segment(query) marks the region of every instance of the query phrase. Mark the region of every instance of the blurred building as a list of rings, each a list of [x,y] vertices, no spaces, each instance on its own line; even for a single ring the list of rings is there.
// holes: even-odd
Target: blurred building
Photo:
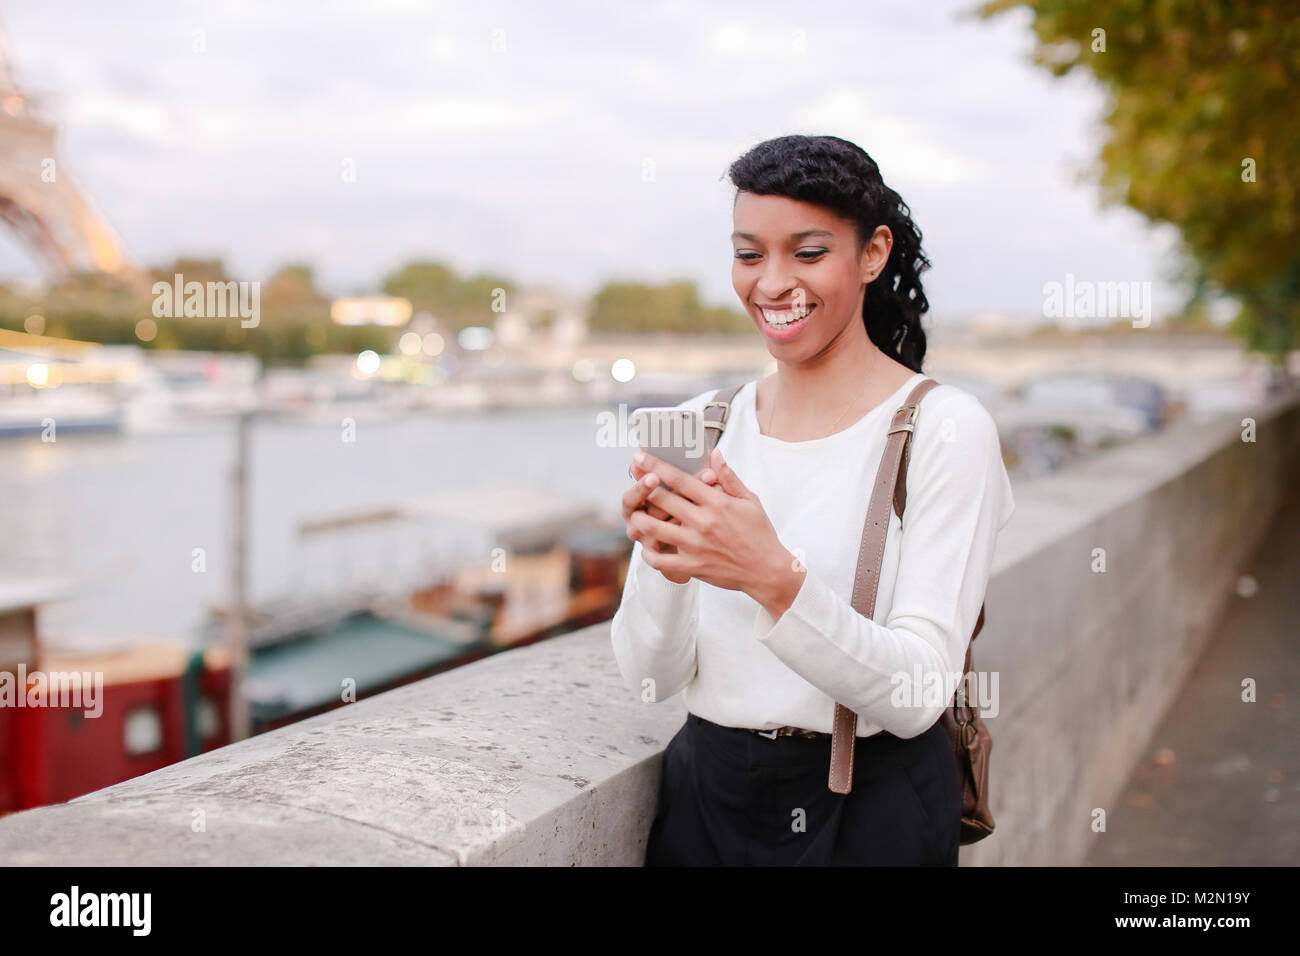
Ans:
[[[394,327],[406,325],[410,321],[412,313],[412,304],[408,299],[385,296],[336,298],[331,306],[331,318],[336,324],[353,326],[358,325],[376,325]]]

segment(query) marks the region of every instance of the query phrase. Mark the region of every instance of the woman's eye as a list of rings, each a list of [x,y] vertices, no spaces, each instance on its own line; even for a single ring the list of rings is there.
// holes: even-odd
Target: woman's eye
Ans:
[[[801,250],[795,256],[803,261],[814,261],[824,255],[827,250],[823,249],[816,250]],[[734,258],[748,262],[760,258],[759,254],[750,252],[737,252]]]

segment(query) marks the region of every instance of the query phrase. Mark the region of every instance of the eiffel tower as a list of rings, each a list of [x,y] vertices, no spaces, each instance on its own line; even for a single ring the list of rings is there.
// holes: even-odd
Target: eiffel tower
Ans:
[[[134,284],[140,282],[143,275],[128,263],[117,236],[83,191],[71,179],[56,156],[54,127],[41,118],[31,97],[23,91],[15,74],[4,27],[0,24],[0,217],[16,231],[23,243],[60,276],[85,272],[113,273]]]

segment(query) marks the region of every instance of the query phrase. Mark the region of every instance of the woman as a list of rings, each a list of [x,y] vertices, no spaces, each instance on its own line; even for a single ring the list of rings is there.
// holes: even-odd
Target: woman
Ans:
[[[928,306],[918,274],[928,267],[910,211],[862,149],[837,137],[786,136],[761,143],[732,164],[728,173],[735,188],[733,286],[778,366],[776,373],[737,392],[710,464],[697,478],[647,455],[622,503],[628,536],[635,542],[622,600],[610,632],[623,678],[647,701],[660,701],[684,690],[689,719],[665,749],[660,797],[646,852],[646,865],[957,865],[961,797],[958,770],[940,715],[952,696],[933,693],[936,675],[953,687],[984,597],[996,539],[1014,507],[993,418],[971,394],[942,383],[924,397],[911,443],[903,520],[891,512],[873,621],[850,604],[866,510],[893,413],[919,381],[927,340],[920,321]],[[848,795],[829,791],[830,735],[836,701],[858,714],[853,781]],[[680,406],[703,410],[713,389]]]

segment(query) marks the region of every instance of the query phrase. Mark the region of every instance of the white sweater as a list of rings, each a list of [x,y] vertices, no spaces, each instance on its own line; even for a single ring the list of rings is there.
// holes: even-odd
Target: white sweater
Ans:
[[[718,447],[743,482],[758,496],[780,540],[807,568],[795,600],[778,621],[745,592],[720,588],[695,579],[676,585],[641,560],[641,542],[635,542],[620,606],[611,623],[613,650],[624,680],[644,702],[663,701],[684,690],[687,710],[720,725],[768,730],[785,724],[829,733],[836,700],[858,713],[858,737],[885,730],[902,738],[915,737],[933,725],[952,698],[937,693],[936,671],[947,677],[942,686],[950,689],[961,667],[984,596],[998,534],[1015,507],[994,420],[976,398],[955,386],[940,384],[923,397],[911,446],[902,524],[892,510],[873,619],[858,613],[850,604],[863,525],[892,414],[924,376],[918,373],[889,398],[844,430],[821,438],[792,443],[760,433],[755,416],[756,383],[746,383],[734,398]],[[701,410],[714,389],[678,405]]]

